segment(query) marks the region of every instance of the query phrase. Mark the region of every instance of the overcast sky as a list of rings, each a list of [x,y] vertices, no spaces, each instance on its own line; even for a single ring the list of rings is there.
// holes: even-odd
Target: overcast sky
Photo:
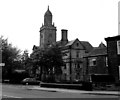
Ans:
[[[104,38],[118,35],[118,1],[120,0],[0,0],[0,35],[2,35],[6,38],[8,38],[9,43],[12,43],[14,47],[15,46],[22,50],[26,50],[25,49],[29,50],[30,53],[32,50],[33,45],[39,45],[40,34],[39,31],[41,26],[44,21],[44,15],[47,10],[49,4],[49,8],[52,13],[53,17],[53,23],[54,21],[56,28],[57,26],[57,40],[61,40],[61,29],[67,29],[68,31],[68,39],[71,40],[78,38],[81,41],[89,41],[94,47],[98,46],[101,42],[106,43],[104,39]]]

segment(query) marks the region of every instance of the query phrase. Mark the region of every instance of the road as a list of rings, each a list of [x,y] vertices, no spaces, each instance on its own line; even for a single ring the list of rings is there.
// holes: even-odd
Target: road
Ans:
[[[2,85],[2,98],[99,98],[103,100],[103,98],[118,98],[117,96],[109,95],[100,95],[84,94],[77,93],[65,92],[61,92],[49,91],[33,90],[29,89],[30,86],[18,85],[7,85],[9,84],[5,85],[6,84]]]

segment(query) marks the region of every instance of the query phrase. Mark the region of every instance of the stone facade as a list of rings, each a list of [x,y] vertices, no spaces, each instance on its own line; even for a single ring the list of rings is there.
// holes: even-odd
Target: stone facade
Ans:
[[[81,43],[78,39],[74,39],[76,40],[70,41],[65,45],[61,47],[61,51],[65,54],[63,57],[63,62],[64,60],[65,64],[63,71],[63,77],[64,75],[63,79],[64,78],[63,80],[67,80],[68,82],[68,80],[73,81],[78,80],[82,80],[83,72],[83,68],[82,59],[85,54],[85,49],[81,44]]]
[[[44,48],[51,44],[56,42],[56,27],[55,27],[53,23],[52,25],[52,14],[49,9],[49,6],[48,9],[45,14],[44,17],[44,25],[42,25],[42,27],[40,29],[40,47],[43,48]]]
[[[52,14],[49,9],[49,6],[48,9],[44,16],[44,24],[40,29],[40,48],[44,48],[50,46],[48,45],[56,44],[58,45],[61,50],[61,51],[64,55],[63,56],[63,61],[65,62],[65,66],[61,66],[62,68],[63,73],[61,77],[62,80],[68,81],[83,80],[83,57],[93,49],[92,45],[89,42],[85,41],[79,41],[79,39],[75,39],[71,41],[69,41],[67,36],[68,34],[68,30],[64,29],[61,30],[61,39],[60,41],[56,41],[56,30],[57,30],[55,26],[54,25],[53,23],[52,25]]]

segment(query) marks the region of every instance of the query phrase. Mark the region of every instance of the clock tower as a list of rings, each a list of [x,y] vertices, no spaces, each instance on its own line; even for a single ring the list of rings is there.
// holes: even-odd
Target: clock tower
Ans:
[[[40,29],[40,47],[43,48],[47,47],[47,46],[56,42],[56,27],[54,26],[54,22],[52,25],[52,14],[49,9],[49,5],[48,8],[45,14],[44,15],[44,26],[42,23],[42,27]]]

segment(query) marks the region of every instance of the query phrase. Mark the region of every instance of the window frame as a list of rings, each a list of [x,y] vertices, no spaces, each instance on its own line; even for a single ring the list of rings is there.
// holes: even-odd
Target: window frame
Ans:
[[[120,55],[120,40],[118,40],[117,43],[117,54]]]
[[[97,58],[90,58],[89,61],[89,66],[96,66],[97,64]],[[94,63],[95,61],[95,65]]]

